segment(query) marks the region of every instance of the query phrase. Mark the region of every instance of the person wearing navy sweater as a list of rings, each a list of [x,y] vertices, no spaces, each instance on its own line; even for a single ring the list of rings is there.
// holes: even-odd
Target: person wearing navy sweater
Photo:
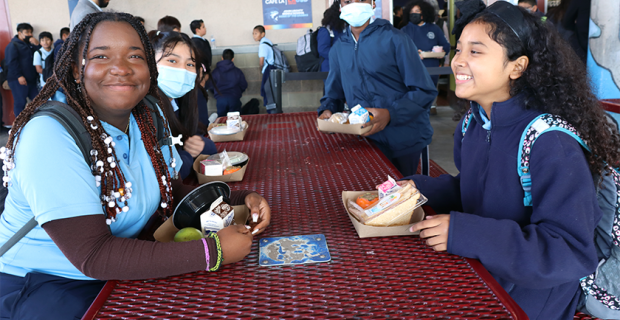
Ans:
[[[218,62],[215,69],[212,74],[212,81],[207,81],[207,88],[212,89],[217,102],[217,109],[218,117],[226,116],[228,112],[240,111],[242,104],[240,99],[243,92],[247,89],[248,85],[245,77],[242,71],[234,65],[234,51],[230,49],[224,49],[222,56],[222,60]],[[217,87],[216,91],[213,82]]]
[[[417,48],[409,37],[392,26],[390,22],[379,18],[371,23],[371,18],[374,13],[371,0],[356,2],[348,0],[341,0],[342,11],[341,16],[350,26],[330,50],[330,70],[325,85],[325,94],[318,109],[319,118],[328,119],[334,112],[342,112],[345,100],[351,108],[359,104],[373,114],[375,118],[361,127],[374,126],[365,135],[374,142],[403,175],[410,175],[416,172],[421,152],[431,141],[433,130],[430,124],[429,115],[430,105],[438,93],[417,53]]]
[[[321,72],[329,72],[329,53],[333,44],[342,36],[346,24],[344,20],[340,19],[340,4],[338,1],[334,1],[332,5],[324,12],[324,16],[322,22],[322,27],[318,29],[317,38],[317,48],[319,56],[323,59],[320,69]]]
[[[403,179],[412,181],[429,200],[428,204],[440,213],[412,226],[411,232],[420,231],[420,235],[432,249],[479,260],[491,274],[532,320],[573,319],[580,294],[579,279],[593,273],[598,263],[593,233],[602,216],[592,176],[603,171],[603,161],[616,165],[620,159],[618,148],[620,137],[612,132],[585,76],[587,70],[553,28],[522,9],[503,1],[498,1],[475,16],[464,28],[458,42],[452,67],[456,80],[456,96],[469,101],[472,114],[471,123],[463,136],[461,122],[454,133],[454,161],[460,172],[457,176],[445,175],[434,178],[415,175]],[[585,154],[577,141],[564,132],[552,131],[540,136],[531,151],[530,165],[532,206],[524,206],[524,192],[517,172],[519,144],[523,132],[530,121],[542,113],[549,113],[561,117],[576,128],[593,152]]]
[[[33,27],[27,23],[20,23],[17,27],[17,34],[5,48],[6,69],[8,69],[7,76],[7,80],[14,99],[14,113],[17,117],[25,107],[27,102],[27,98],[34,99],[38,93],[38,84],[39,76],[33,64],[33,60],[34,52],[41,48],[36,38],[32,37]]]
[[[443,32],[438,26],[434,24],[435,14],[433,6],[424,0],[417,0],[412,2],[405,7],[405,12],[410,13],[403,19],[404,27],[400,29],[411,38],[419,50],[426,52],[432,51],[434,46],[441,46],[444,52],[448,55],[450,51],[450,44],[446,39]],[[439,67],[440,63],[444,58],[421,58],[425,67]],[[439,75],[433,75],[431,78],[437,87]]]
[[[178,170],[182,180],[191,173],[194,160],[199,154],[216,154],[217,150],[213,141],[203,135],[204,133],[199,134],[198,124],[199,120],[197,102],[197,97],[200,84],[197,75],[202,67],[197,60],[197,50],[189,37],[185,34],[172,31],[168,32],[162,32],[153,30],[148,33],[149,40],[153,47],[157,61],[159,90],[163,105],[161,107],[168,120],[172,135],[176,137],[182,135],[183,146],[177,146],[177,150],[184,164]]]

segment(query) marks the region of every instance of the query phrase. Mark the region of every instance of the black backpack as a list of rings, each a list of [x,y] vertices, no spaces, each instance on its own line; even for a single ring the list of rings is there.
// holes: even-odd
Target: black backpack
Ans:
[[[49,116],[57,120],[68,132],[73,138],[80,149],[86,162],[90,167],[92,159],[90,153],[92,146],[90,135],[84,126],[80,116],[73,108],[66,104],[56,101],[49,101],[39,107],[32,118],[43,116]],[[172,139],[169,137],[164,137],[164,125],[162,119],[154,112],[158,112],[156,107],[157,99],[147,94],[144,101],[151,110],[152,117],[155,119],[156,136],[160,147],[164,145],[172,145]],[[37,225],[37,221],[33,217],[5,243],[0,248],[0,257]],[[0,215],[4,210],[4,206],[8,190],[5,186],[0,185]]]
[[[244,115],[259,114],[259,108],[260,102],[257,98],[253,98],[245,104],[241,109],[240,115]]]
[[[45,68],[43,68],[42,77],[43,75],[43,81],[46,82],[48,78],[49,78],[53,75],[54,63],[55,62],[53,49],[52,52],[45,58],[44,63],[45,61]],[[41,49],[40,49],[36,51],[43,57],[43,53],[42,53]]]

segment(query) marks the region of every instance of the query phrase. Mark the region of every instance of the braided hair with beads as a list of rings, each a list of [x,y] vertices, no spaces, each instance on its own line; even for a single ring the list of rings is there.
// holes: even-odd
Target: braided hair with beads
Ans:
[[[79,84],[84,82],[84,67],[92,32],[99,23],[106,21],[128,23],[138,34],[144,49],[151,78],[148,94],[157,98],[161,106],[161,100],[158,93],[157,77],[158,73],[154,53],[143,26],[132,15],[124,13],[98,12],[86,16],[74,29],[59,51],[54,67],[54,74],[48,80],[38,95],[19,115],[14,122],[6,147],[0,148],[0,158],[4,161],[5,173],[3,184],[8,187],[10,180],[7,172],[15,167],[13,159],[21,131],[36,111],[52,97],[59,88],[64,89],[67,99],[67,104],[78,113],[91,138],[92,149],[90,153],[92,160],[91,170],[97,186],[101,188],[101,202],[109,224],[114,222],[117,214],[129,210],[127,202],[131,197],[132,188],[118,165],[113,139],[105,132],[97,115],[91,105],[87,90]],[[171,176],[156,137],[156,129],[150,109],[142,99],[133,109],[132,113],[140,129],[143,143],[151,159],[159,185],[163,215],[171,216],[172,193]],[[169,125],[166,118],[155,111],[156,116],[162,118],[165,136],[170,136]],[[74,66],[80,66],[80,79],[75,79],[73,73]],[[172,168],[176,167],[172,154],[172,148],[169,148]]]

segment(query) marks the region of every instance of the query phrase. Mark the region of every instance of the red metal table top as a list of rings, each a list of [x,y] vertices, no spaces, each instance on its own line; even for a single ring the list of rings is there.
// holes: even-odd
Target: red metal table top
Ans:
[[[364,138],[350,135],[320,133],[315,129],[316,113],[243,116],[250,126],[243,142],[217,143],[218,150],[239,151],[247,153],[251,159],[243,181],[230,184],[233,189],[249,189],[262,193],[272,208],[272,224],[261,237],[325,233],[332,259],[331,263],[277,267],[262,267],[258,265],[258,246],[255,240],[251,254],[239,263],[225,266],[216,273],[199,272],[160,279],[136,281],[109,281],[83,319],[199,319],[234,318],[239,319],[284,318],[333,318],[486,319],[526,319],[526,315],[478,262],[445,253],[437,253],[430,249],[416,236],[359,239],[341,203],[341,191],[346,190],[371,190],[389,175],[400,177],[398,172],[381,153]],[[435,176],[446,172],[432,162],[431,174]]]

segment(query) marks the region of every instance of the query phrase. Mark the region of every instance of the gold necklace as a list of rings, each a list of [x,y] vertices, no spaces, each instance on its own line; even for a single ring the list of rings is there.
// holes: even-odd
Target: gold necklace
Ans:
[[[126,128],[124,132],[126,133],[124,134],[128,134],[129,130],[129,128],[131,116],[130,116],[128,120],[128,123]]]

